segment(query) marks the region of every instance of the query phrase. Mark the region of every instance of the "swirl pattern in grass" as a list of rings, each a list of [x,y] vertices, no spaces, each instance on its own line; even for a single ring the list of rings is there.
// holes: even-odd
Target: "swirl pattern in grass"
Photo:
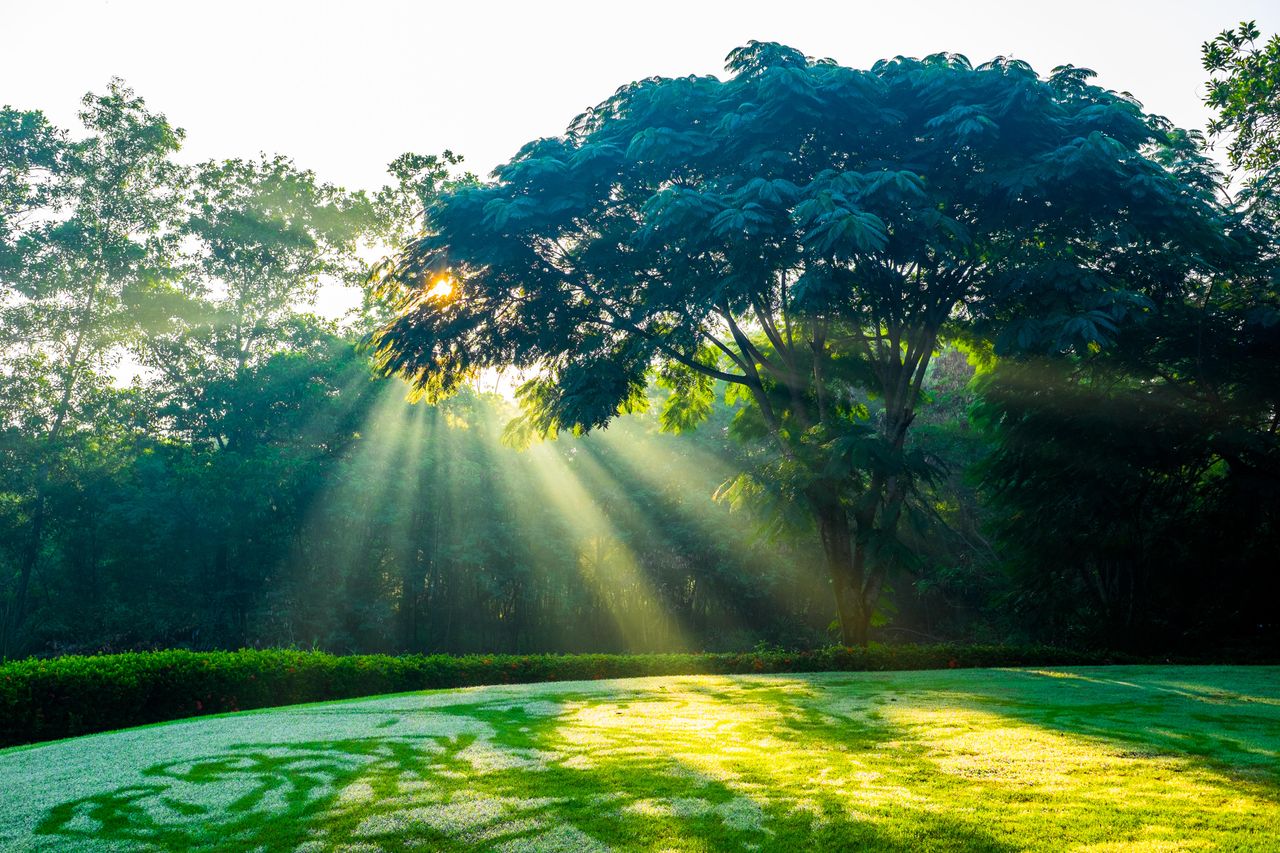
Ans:
[[[398,851],[405,850],[840,850],[1278,849],[1280,841],[1280,669],[1270,667],[1101,667],[1091,668],[676,677],[492,687],[382,697],[225,715],[0,751],[0,850],[178,850]]]

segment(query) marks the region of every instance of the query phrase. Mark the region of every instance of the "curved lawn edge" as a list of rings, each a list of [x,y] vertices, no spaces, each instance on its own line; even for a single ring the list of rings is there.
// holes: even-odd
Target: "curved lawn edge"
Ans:
[[[1242,850],[1273,850],[1280,805],[1273,757],[1280,737],[1279,667],[1124,665],[675,676],[489,685],[350,699],[202,717],[0,751],[0,789],[24,792],[0,801],[0,849],[104,852],[134,848],[204,851],[390,849],[474,850],[725,849],[1031,850],[1149,848],[1186,845]]]
[[[76,741],[81,742],[97,738],[125,734],[178,725],[197,724],[207,721],[270,714],[275,712],[324,708],[384,700],[446,696],[460,697],[456,704],[467,704],[467,699],[473,692],[507,688],[522,689],[545,687],[559,689],[571,693],[578,689],[584,690],[610,687],[615,681],[619,686],[656,679],[678,678],[682,675],[650,675],[595,679],[559,680],[479,684],[456,687],[431,688],[330,699],[323,699],[179,717],[124,727],[91,732],[9,746],[0,746],[0,758],[18,753]],[[823,675],[823,671],[810,674]]]
[[[334,655],[322,652],[287,650],[243,650],[232,652],[197,652],[181,650],[19,660],[0,665],[0,748],[202,716],[346,699],[464,687],[658,676],[863,671],[901,671],[960,668],[1216,662],[1220,661],[1152,659],[1114,653],[1031,646],[941,644],[827,648],[807,651],[762,651],[749,653],[506,655]]]

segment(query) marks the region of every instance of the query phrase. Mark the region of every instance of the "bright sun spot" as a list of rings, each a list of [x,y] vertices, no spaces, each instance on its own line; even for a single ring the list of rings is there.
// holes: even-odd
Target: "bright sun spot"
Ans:
[[[435,279],[427,290],[425,296],[430,299],[445,300],[452,296],[455,290],[455,281],[453,277],[446,274]]]

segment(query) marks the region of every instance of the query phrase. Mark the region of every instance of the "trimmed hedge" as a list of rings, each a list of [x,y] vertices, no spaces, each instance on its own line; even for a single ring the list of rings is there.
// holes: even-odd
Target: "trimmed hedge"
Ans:
[[[671,675],[940,669],[962,667],[1127,663],[1110,654],[1066,651],[1047,647],[874,645],[867,649],[838,647],[800,652],[777,651],[719,654],[576,655],[375,655],[337,656],[324,653],[281,650],[221,652],[167,651],[19,660],[0,665],[0,747],[48,740],[208,714],[399,692],[493,684]]]

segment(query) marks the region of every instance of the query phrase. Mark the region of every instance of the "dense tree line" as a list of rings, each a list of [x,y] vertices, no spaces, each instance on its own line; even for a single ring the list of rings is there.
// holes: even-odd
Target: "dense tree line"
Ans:
[[[826,625],[802,556],[789,544],[768,546],[753,539],[752,523],[710,500],[726,463],[706,453],[693,464],[675,447],[653,451],[641,473],[623,463],[618,445],[591,441],[519,453],[500,442],[508,405],[496,395],[473,394],[444,406],[409,405],[404,384],[375,376],[358,345],[379,310],[372,302],[345,324],[322,321],[309,308],[322,282],[362,282],[359,243],[399,240],[456,157],[405,156],[391,166],[396,183],[371,196],[327,186],[283,157],[179,165],[174,157],[183,135],[119,82],[105,93],[86,97],[80,139],[48,125],[39,113],[6,109],[3,347],[3,627],[7,653],[149,646],[313,645],[341,650],[557,650],[736,647],[767,640],[809,643]]]
[[[1207,239],[1194,250],[1205,268],[1153,299],[1142,322],[1133,324],[1109,346],[1069,360],[1026,358],[1003,362],[986,378],[976,415],[988,426],[994,450],[982,464],[994,514],[992,527],[1018,590],[1016,605],[1055,637],[1127,645],[1179,643],[1201,647],[1227,642],[1275,649],[1280,625],[1273,603],[1280,592],[1280,330],[1280,235],[1276,205],[1280,174],[1280,36],[1259,47],[1257,26],[1248,22],[1203,45],[1204,68],[1213,74],[1206,101],[1218,112],[1210,127],[1238,170],[1232,187],[1211,166],[1199,135],[1173,131],[1164,158],[1189,194],[1211,192],[1216,204]]]
[[[182,163],[182,132],[119,81],[85,98],[78,131],[53,127],[39,111],[3,108],[0,123],[0,655],[149,647],[311,646],[343,651],[579,651],[723,649],[877,639],[1030,640],[1151,650],[1220,644],[1275,648],[1280,489],[1280,276],[1277,260],[1275,42],[1260,48],[1250,24],[1205,45],[1211,103],[1237,172],[1220,174],[1198,134],[1183,132],[1069,66],[1045,76],[1005,59],[975,67],[958,55],[896,60],[859,72],[776,45],[753,44],[730,55],[730,77],[639,82],[575,121],[565,137],[533,143],[487,181],[463,172],[455,154],[401,156],[378,192],[346,192],[283,157]],[[314,313],[321,287],[364,287],[364,304],[339,321]],[[516,368],[518,404],[495,392]]]

